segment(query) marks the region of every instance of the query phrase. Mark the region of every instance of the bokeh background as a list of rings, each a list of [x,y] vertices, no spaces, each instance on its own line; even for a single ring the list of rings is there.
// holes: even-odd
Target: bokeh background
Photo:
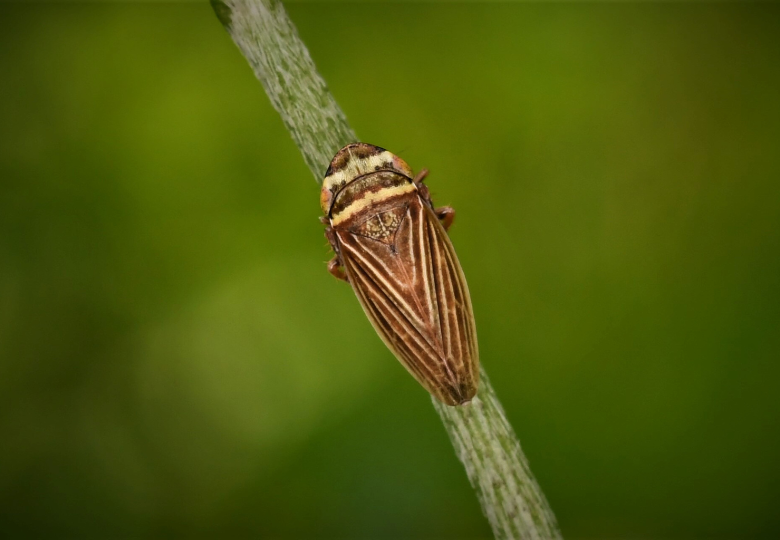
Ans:
[[[225,537],[486,538],[491,533],[426,393],[409,377],[373,333],[349,287],[326,274],[328,251],[319,221],[318,187],[248,66],[206,3],[1,4],[0,14],[0,524],[16,537]],[[780,532],[780,16],[772,4],[631,3],[475,4],[329,3],[291,4],[288,9],[320,70],[361,138],[397,152],[416,169],[428,166],[435,202],[454,205],[459,214],[451,233],[472,290],[483,361],[567,538],[776,537]]]

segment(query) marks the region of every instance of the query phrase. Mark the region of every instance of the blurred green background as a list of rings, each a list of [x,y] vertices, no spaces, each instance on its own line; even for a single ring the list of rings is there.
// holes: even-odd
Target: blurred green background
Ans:
[[[404,371],[372,331],[349,287],[327,275],[317,185],[249,67],[206,3],[2,4],[0,14],[0,525],[18,537],[88,536],[450,538],[489,537],[490,531],[427,395]],[[288,9],[321,72],[362,140],[387,147],[417,169],[428,166],[434,199],[459,211],[451,233],[472,290],[482,358],[566,537],[766,537],[780,535],[780,9],[772,4],[546,4],[317,3],[290,5]]]

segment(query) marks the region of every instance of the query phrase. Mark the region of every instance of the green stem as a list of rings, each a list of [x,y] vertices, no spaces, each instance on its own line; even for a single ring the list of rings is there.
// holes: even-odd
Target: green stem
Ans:
[[[211,0],[215,12],[249,63],[300,150],[306,163],[317,180],[321,182],[327,167],[335,153],[347,143],[357,141],[357,137],[349,126],[345,116],[329,91],[323,78],[319,75],[306,47],[298,36],[295,27],[280,2],[272,0]]]
[[[314,176],[320,182],[332,157],[343,145],[357,140],[344,115],[319,74],[306,48],[280,2],[276,0],[210,0],[215,12],[263,85],[273,105],[281,116]],[[456,407],[449,407],[433,401],[479,500],[497,538],[547,539],[560,537],[554,516],[530,470],[525,456],[483,369],[478,393],[471,403]]]
[[[561,538],[554,515],[534,478],[515,434],[491,385],[485,370],[481,368],[478,395],[468,404],[456,407],[446,406],[433,399],[433,403],[443,422],[458,456],[465,467],[471,484],[476,491],[484,512],[490,523],[496,538],[544,538]]]

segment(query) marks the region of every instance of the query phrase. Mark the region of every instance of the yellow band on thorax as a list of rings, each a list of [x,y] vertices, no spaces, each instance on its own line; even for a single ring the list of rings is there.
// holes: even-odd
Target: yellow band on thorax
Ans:
[[[409,193],[416,190],[416,186],[410,182],[401,185],[388,187],[383,188],[375,192],[368,192],[362,197],[354,201],[341,211],[331,216],[331,224],[335,226],[345,221],[358,213],[371,206],[386,200],[389,198]]]

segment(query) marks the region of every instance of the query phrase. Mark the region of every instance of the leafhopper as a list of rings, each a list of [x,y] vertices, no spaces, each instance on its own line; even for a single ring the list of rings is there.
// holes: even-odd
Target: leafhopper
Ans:
[[[434,208],[427,186],[423,183],[428,171],[423,169],[416,175],[402,159],[380,147],[364,143],[353,143],[342,148],[331,161],[322,184],[321,201],[327,238],[335,253],[327,268],[334,276],[350,283],[365,313],[382,340],[404,366],[429,393],[448,406],[470,402],[477,390],[479,370],[478,345],[471,301],[465,277],[447,232],[455,216],[451,207]]]

